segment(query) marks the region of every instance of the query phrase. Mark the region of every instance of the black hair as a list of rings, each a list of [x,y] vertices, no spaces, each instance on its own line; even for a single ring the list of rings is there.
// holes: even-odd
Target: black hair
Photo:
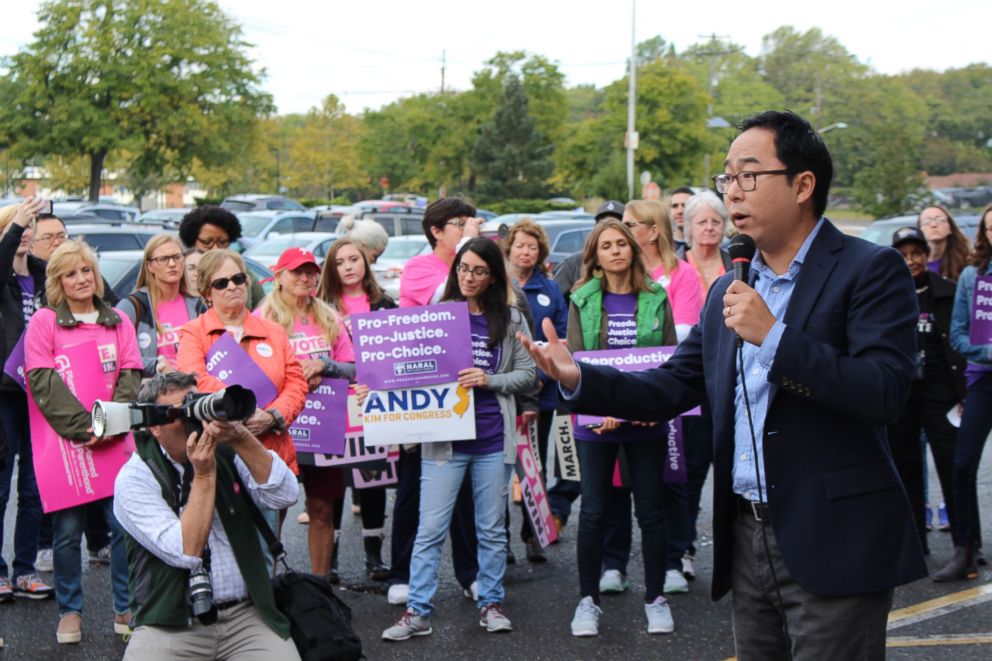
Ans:
[[[467,216],[473,218],[476,214],[476,208],[460,197],[451,197],[437,200],[426,208],[422,223],[423,230],[432,248],[436,247],[436,240],[431,231],[431,227],[436,227],[442,231],[447,222],[452,219]]]
[[[441,300],[462,301],[466,300],[460,289],[458,282],[458,268],[465,253],[471,251],[485,261],[490,271],[491,282],[481,297],[480,304],[486,317],[489,335],[488,347],[492,349],[503,341],[507,333],[511,318],[509,299],[509,286],[504,257],[497,243],[485,237],[475,237],[466,242],[458,252],[450,270],[443,296]]]
[[[815,179],[812,201],[817,218],[822,216],[826,208],[833,172],[832,160],[827,147],[809,122],[791,111],[766,111],[749,116],[742,120],[737,128],[742,133],[753,128],[767,129],[773,132],[777,157],[791,173],[786,180],[791,184],[795,174],[806,171],[813,172]]]
[[[36,216],[35,221],[55,220],[59,221],[65,228],[65,221],[58,216],[54,214],[46,213],[41,213]]]
[[[695,195],[695,191],[691,187],[687,186],[681,186],[672,191],[669,195],[672,196],[678,194],[682,194]]]
[[[193,248],[204,224],[214,225],[227,233],[230,242],[234,242],[242,236],[241,224],[237,217],[231,212],[218,206],[208,205],[194,209],[184,216],[179,226],[178,231],[180,238],[185,246]]]

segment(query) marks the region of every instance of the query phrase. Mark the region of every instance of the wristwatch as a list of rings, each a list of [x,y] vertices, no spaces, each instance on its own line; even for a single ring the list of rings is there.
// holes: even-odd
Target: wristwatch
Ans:
[[[265,411],[272,416],[274,421],[272,431],[279,433],[284,433],[287,429],[287,425],[284,417],[276,408],[270,408]]]

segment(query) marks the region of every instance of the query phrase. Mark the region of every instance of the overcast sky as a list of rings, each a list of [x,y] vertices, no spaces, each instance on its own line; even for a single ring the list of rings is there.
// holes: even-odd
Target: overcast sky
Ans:
[[[446,52],[446,88],[460,90],[469,89],[471,77],[497,51],[527,50],[558,62],[568,85],[591,83],[600,87],[622,76],[631,38],[631,0],[505,0],[487,3],[462,0],[277,0],[220,0],[221,7],[242,26],[256,64],[266,70],[265,89],[272,93],[280,113],[304,112],[332,92],[353,112],[379,107],[400,97],[440,89],[442,52]],[[882,73],[897,73],[917,68],[946,69],[989,60],[992,52],[987,34],[992,21],[992,3],[988,0],[906,0],[898,3],[843,0],[821,3],[774,0],[686,1],[639,0],[636,33],[638,41],[660,34],[680,51],[712,34],[739,43],[752,55],[759,54],[762,37],[783,24],[803,31],[815,26],[839,40],[857,58]],[[38,0],[6,1],[0,26],[0,55],[10,55],[32,40]]]

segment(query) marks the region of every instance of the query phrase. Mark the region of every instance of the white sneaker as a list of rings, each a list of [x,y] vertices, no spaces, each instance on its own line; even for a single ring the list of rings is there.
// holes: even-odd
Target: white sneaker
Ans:
[[[685,578],[690,581],[694,580],[696,577],[694,566],[694,556],[687,552],[681,559],[682,568],[682,572]]]
[[[463,589],[463,594],[466,598],[470,598],[474,601],[477,602],[479,598],[478,583],[477,581],[473,581],[468,589]]]
[[[650,634],[665,634],[674,632],[674,623],[669,606],[664,597],[659,596],[651,603],[645,605],[645,614],[647,618],[647,632]]]
[[[622,574],[619,570],[611,570],[604,571],[601,577],[599,585],[599,589],[601,593],[610,594],[615,594],[622,593],[629,588],[630,584],[626,576]]]
[[[602,611],[594,602],[592,596],[587,596],[582,599],[576,608],[571,625],[571,632],[574,637],[589,637],[598,635],[598,624]]]
[[[50,572],[53,571],[53,549],[48,548],[46,549],[39,549],[35,564],[36,571]]]
[[[663,592],[666,594],[683,593],[689,593],[689,585],[687,580],[679,570],[666,570]]]
[[[409,597],[409,586],[406,584],[395,584],[388,587],[387,600],[390,605],[406,605]]]

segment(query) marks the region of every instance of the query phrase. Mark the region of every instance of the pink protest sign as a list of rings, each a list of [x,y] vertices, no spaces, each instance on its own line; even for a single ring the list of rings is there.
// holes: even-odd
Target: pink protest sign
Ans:
[[[129,433],[123,441],[104,443],[88,448],[62,438],[52,429],[29,393],[28,403],[35,471],[44,512],[49,513],[112,496],[114,492],[114,482],[120,469],[134,451],[133,438]],[[114,392],[107,380],[95,377],[103,374],[101,355],[96,342],[90,341],[75,346],[58,348],[54,360],[56,370],[68,388],[86,409],[90,410],[97,399],[109,400]]]
[[[338,455],[343,454],[345,449],[345,431],[348,414],[348,380],[323,378],[315,390],[307,394],[304,409],[289,428],[289,433],[295,444],[298,452],[319,453]]]
[[[206,354],[206,368],[208,373],[228,385],[238,385],[253,391],[259,408],[265,408],[279,395],[276,387],[260,367],[253,361],[251,357],[229,333],[223,333]]]
[[[26,390],[25,379],[25,371],[24,367],[25,361],[25,349],[24,344],[25,336],[23,333],[17,343],[11,351],[3,367],[4,372],[20,385],[21,388]]]
[[[970,321],[970,336],[969,340],[972,345],[985,345],[992,344],[992,275],[976,276],[972,305],[972,317]]]
[[[528,440],[525,436],[518,437],[517,452],[518,459],[515,469],[520,481],[524,507],[531,523],[536,537],[542,548],[546,547],[557,539],[557,529],[554,523],[546,491],[542,481],[538,464]]]
[[[354,341],[357,381],[376,391],[441,384],[457,381],[458,370],[473,366],[469,313],[466,303],[446,303],[438,305],[384,310],[352,315],[351,319]]]

